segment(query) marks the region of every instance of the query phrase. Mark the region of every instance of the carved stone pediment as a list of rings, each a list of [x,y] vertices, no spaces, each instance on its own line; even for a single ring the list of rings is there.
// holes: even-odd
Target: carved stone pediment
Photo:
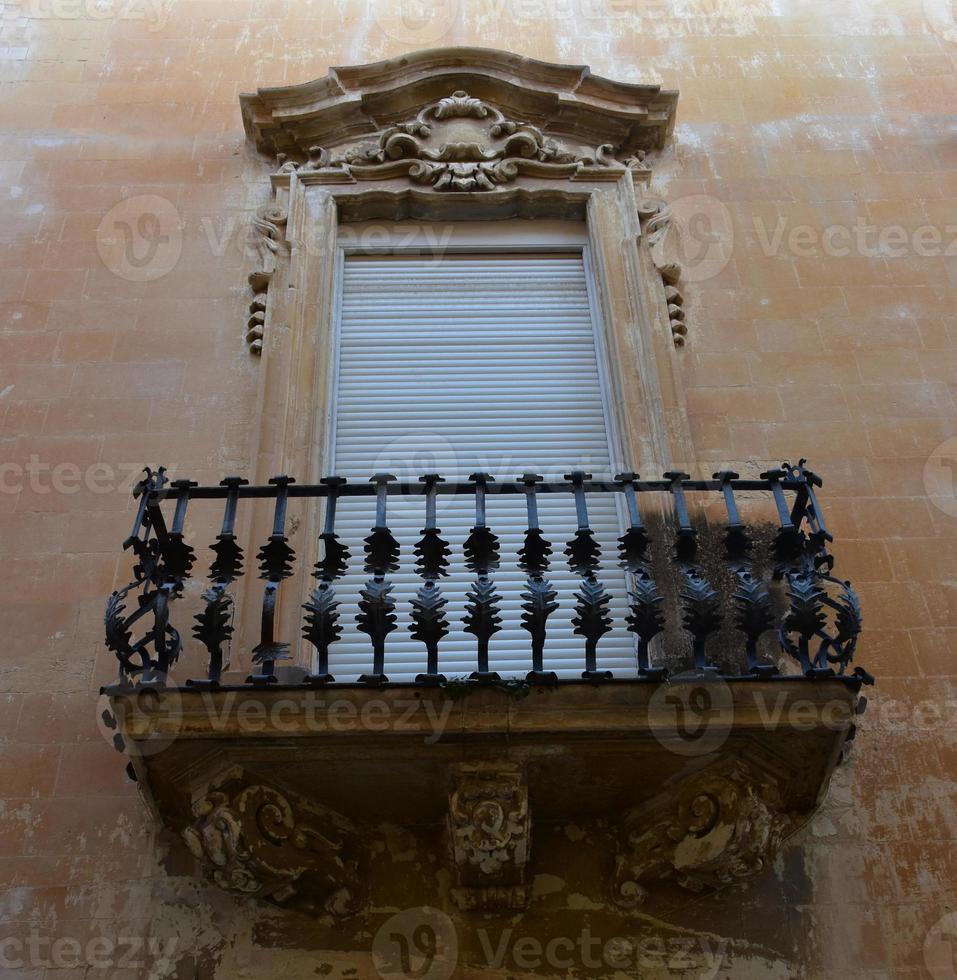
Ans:
[[[641,167],[645,152],[662,147],[673,128],[677,92],[661,90],[659,86],[620,83],[592,76],[586,67],[548,64],[497,51],[475,48],[448,48],[422,52],[371,65],[332,69],[324,79],[295,86],[265,89],[240,97],[246,130],[259,149],[277,158],[280,168],[329,171],[330,182],[386,179],[406,175],[415,182],[453,191],[490,190],[521,175],[573,179],[587,168],[588,180],[606,170],[619,175],[626,164]]]
[[[592,75],[587,67],[546,63],[491,49],[463,47],[421,51],[374,64],[331,69],[324,78],[297,85],[261,89],[239,97],[247,136],[271,161],[273,203],[262,208],[252,222],[259,261],[251,276],[245,340],[250,353],[261,354],[285,298],[299,244],[315,234],[315,209],[308,219],[295,213],[310,193],[323,200],[333,197],[338,221],[378,219],[487,220],[512,217],[585,218],[590,200],[617,194],[621,205],[634,212],[634,190],[650,180],[652,153],[664,147],[674,127],[678,93],[656,85],[619,82]],[[675,283],[666,280],[658,302],[667,307],[674,345],[683,343],[685,330],[681,296]],[[640,237],[640,229],[625,217],[618,237]],[[597,227],[608,228],[607,211]]]

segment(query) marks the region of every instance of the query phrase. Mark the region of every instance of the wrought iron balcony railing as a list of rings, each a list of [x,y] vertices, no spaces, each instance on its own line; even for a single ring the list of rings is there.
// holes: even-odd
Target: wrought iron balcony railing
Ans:
[[[717,472],[712,480],[693,480],[678,471],[652,481],[624,472],[613,481],[597,481],[579,471],[551,484],[531,473],[506,483],[477,472],[466,482],[446,482],[433,473],[407,484],[383,473],[360,485],[332,475],[316,485],[301,485],[284,475],[257,487],[238,477],[225,478],[219,486],[202,486],[149,470],[137,489],[138,505],[132,531],[123,546],[136,556],[133,580],[110,596],[105,619],[107,644],[119,659],[120,683],[163,685],[183,649],[183,633],[170,618],[175,600],[183,596],[198,559],[185,530],[199,503],[222,501],[221,524],[192,636],[209,653],[205,676],[187,681],[190,686],[220,687],[234,636],[232,592],[243,577],[246,558],[235,533],[238,513],[261,497],[273,500],[272,532],[256,555],[262,587],[260,641],[250,653],[254,671],[245,681],[253,687],[275,683],[277,665],[290,658],[291,637],[278,636],[277,600],[282,589],[292,589],[296,557],[288,536],[288,507],[296,497],[322,502],[324,513],[312,575],[316,580],[303,607],[301,636],[315,650],[314,667],[302,683],[321,686],[333,684],[334,653],[347,628],[368,637],[367,665],[358,682],[372,686],[389,684],[389,643],[404,620],[407,637],[422,649],[417,685],[443,685],[443,642],[455,627],[475,639],[470,680],[479,683],[501,680],[490,660],[490,641],[503,626],[527,631],[527,680],[533,684],[558,681],[545,652],[551,621],[564,615],[580,645],[581,679],[597,682],[631,678],[660,680],[670,668],[761,678],[777,676],[789,656],[805,677],[848,676],[861,626],[860,602],[851,585],[834,576],[828,534],[816,492],[822,481],[801,462],[743,480],[734,472]],[[520,547],[509,557],[521,580],[520,607],[505,608],[495,580],[503,561],[502,542],[486,518],[488,497],[524,494],[527,519]],[[475,516],[459,555],[454,555],[437,522],[437,500],[448,495],[472,501]],[[365,497],[375,518],[359,559],[337,531],[337,502]],[[569,540],[553,546],[539,522],[539,497],[558,494],[574,502],[575,524]],[[589,523],[589,504],[615,499],[624,529],[615,542],[601,542]],[[411,553],[404,553],[388,519],[396,497],[415,510],[421,531]],[[633,664],[625,671],[604,669],[601,642],[614,629],[630,637]],[[456,562],[471,583],[453,614],[443,582]],[[564,612],[550,580],[559,565],[578,581]],[[613,543],[615,572],[626,583],[623,601],[614,604],[603,580]],[[341,582],[361,566],[365,579],[354,603],[343,601]],[[406,599],[396,597],[392,579],[399,570],[417,576],[417,586]],[[760,519],[745,524],[739,507],[754,505]]]

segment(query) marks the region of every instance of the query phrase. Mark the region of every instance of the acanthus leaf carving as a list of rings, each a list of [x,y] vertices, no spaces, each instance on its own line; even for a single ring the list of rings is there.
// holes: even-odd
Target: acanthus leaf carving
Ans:
[[[524,880],[530,849],[530,820],[527,786],[522,772],[515,766],[462,764],[455,775],[455,785],[449,799],[448,829],[451,855],[456,881],[452,896],[461,909],[523,908],[527,901],[527,892]]]
[[[625,846],[619,858],[615,886],[618,903],[632,907],[644,900],[648,883],[672,878],[683,888],[696,892],[724,887],[762,872],[785,838],[799,825],[796,816],[786,811],[778,785],[772,777],[735,760],[731,764],[702,771],[688,777],[647,804],[629,812],[623,826]]]
[[[260,784],[244,785],[235,778],[207,792],[194,806],[195,820],[182,830],[182,837],[194,857],[201,862],[208,877],[221,888],[236,894],[265,899],[284,907],[292,907],[312,915],[344,918],[360,908],[361,882],[356,854],[357,838],[344,819],[331,811],[322,812],[274,789]]]

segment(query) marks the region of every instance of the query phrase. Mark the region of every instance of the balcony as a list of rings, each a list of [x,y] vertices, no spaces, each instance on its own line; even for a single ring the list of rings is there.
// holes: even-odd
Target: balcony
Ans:
[[[862,623],[853,587],[833,574],[831,540],[818,499],[821,480],[801,463],[745,479],[729,471],[701,481],[673,471],[654,481],[627,472],[604,482],[577,471],[551,483],[534,474],[500,482],[481,472],[460,483],[429,474],[410,484],[380,473],[364,484],[331,477],[307,486],[281,475],[258,487],[234,476],[208,487],[148,471],[137,491],[137,515],[124,546],[135,558],[132,581],[109,597],[105,640],[120,662],[106,717],[158,817],[180,836],[211,879],[231,891],[338,921],[391,900],[380,866],[384,838],[398,826],[423,861],[448,868],[447,886],[419,879],[396,899],[487,911],[523,908],[531,901],[530,879],[563,867],[572,823],[593,840],[590,886],[627,908],[679,904],[687,890],[710,890],[759,873],[781,842],[814,815],[866,702],[859,691],[872,678],[852,663]],[[271,528],[255,557],[260,583],[247,580],[238,524],[266,508]],[[470,513],[464,534],[443,536],[437,516],[453,505]],[[316,520],[315,553],[299,566],[290,538]],[[525,515],[521,531],[497,534],[493,517],[505,504]],[[618,540],[602,540],[588,516],[603,508],[621,525]],[[196,546],[204,527],[213,541],[208,576],[195,581]],[[555,540],[546,516],[562,500],[572,526],[566,540]],[[250,613],[254,603],[258,644],[242,643]],[[355,526],[365,513],[369,529],[357,554]]]

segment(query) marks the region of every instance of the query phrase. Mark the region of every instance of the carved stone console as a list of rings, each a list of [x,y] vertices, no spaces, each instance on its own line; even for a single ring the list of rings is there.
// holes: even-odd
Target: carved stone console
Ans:
[[[629,907],[641,904],[653,883],[670,877],[683,887],[696,892],[709,888],[719,888],[759,873],[784,839],[799,824],[794,815],[787,812],[783,795],[774,776],[737,758],[689,776],[646,804],[627,813],[623,823],[624,852],[618,859],[616,886],[618,902]]]
[[[478,764],[460,766],[456,773],[455,786],[450,796],[448,830],[451,855],[457,883],[452,895],[460,908],[487,909],[524,907],[528,899],[524,878],[530,850],[530,821],[527,786],[520,768]]]
[[[201,863],[208,878],[229,892],[259,898],[311,914],[341,918],[357,911],[360,905],[359,845],[355,832],[345,819],[314,802],[310,804],[287,791],[283,792],[260,783],[247,783],[242,773],[234,773],[196,800],[193,808],[195,820],[183,829],[182,837],[193,856]]]

